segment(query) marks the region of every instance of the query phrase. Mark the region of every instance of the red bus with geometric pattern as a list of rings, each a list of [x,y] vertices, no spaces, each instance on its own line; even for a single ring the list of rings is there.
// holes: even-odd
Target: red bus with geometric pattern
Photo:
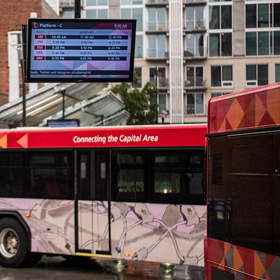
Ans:
[[[231,280],[242,279],[251,280],[259,279],[276,280],[280,279],[280,82],[213,98],[209,101],[208,114],[208,186],[207,237],[205,241],[205,280]]]
[[[22,128],[7,130],[0,130],[0,265],[8,267],[20,267],[35,264],[43,254],[54,255],[95,257],[204,266],[204,239],[206,235],[206,125],[161,125],[155,126],[86,127],[74,128]]]

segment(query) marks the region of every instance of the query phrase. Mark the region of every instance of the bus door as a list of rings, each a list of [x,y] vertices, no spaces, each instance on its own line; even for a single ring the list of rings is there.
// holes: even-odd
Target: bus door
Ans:
[[[272,150],[273,158],[273,165],[272,172],[273,176],[272,201],[272,211],[273,227],[272,225],[273,231],[273,254],[276,255],[280,256],[280,132],[278,131],[277,131],[273,133],[273,152]]]
[[[102,254],[109,255],[111,251],[110,242],[110,218],[108,213],[110,213],[110,179],[109,160],[110,152],[107,150],[98,151],[92,150],[76,150],[75,153],[76,164],[75,205],[76,218],[75,227],[75,237],[76,251],[79,255],[84,254]]]

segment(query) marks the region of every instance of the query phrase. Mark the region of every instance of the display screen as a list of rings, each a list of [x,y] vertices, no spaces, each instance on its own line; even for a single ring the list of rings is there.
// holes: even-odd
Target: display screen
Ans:
[[[136,20],[130,19],[104,19],[44,19],[30,18],[28,22],[27,61],[27,67],[26,78],[27,82],[124,82],[133,80],[133,72],[135,40]]]
[[[47,126],[50,127],[79,127],[79,120],[77,119],[72,119],[70,120],[47,120]]]

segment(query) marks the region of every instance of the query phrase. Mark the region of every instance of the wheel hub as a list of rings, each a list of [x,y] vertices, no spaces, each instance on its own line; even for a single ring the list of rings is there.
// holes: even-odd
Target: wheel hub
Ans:
[[[0,234],[0,252],[3,256],[7,258],[11,258],[15,256],[18,251],[18,241],[19,239],[17,233],[12,229],[8,228],[3,230],[2,231]]]

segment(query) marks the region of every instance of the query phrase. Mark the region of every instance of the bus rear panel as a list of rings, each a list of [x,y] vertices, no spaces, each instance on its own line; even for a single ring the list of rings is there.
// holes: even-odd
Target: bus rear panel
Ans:
[[[209,103],[208,128],[208,172],[207,237],[205,241],[205,280],[267,279],[274,280],[280,279],[280,150],[280,84],[278,83],[227,95],[221,98],[211,99]]]

